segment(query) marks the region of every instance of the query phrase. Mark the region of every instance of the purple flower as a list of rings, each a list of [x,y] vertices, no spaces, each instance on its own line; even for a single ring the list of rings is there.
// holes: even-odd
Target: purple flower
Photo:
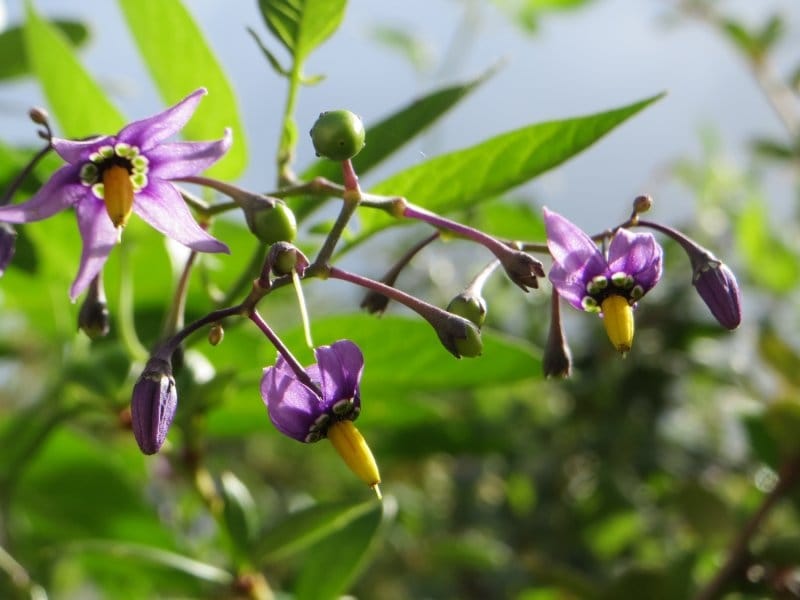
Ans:
[[[167,360],[154,356],[148,362],[134,387],[131,402],[131,413],[134,435],[142,452],[149,455],[157,452],[163,444],[174,417],[177,406],[177,393],[171,365]]]
[[[222,139],[209,142],[163,142],[179,131],[193,114],[200,99],[207,91],[201,88],[160,114],[128,124],[116,136],[102,136],[80,141],[52,138],[53,149],[69,164],[57,170],[35,195],[25,203],[0,208],[0,222],[21,223],[41,220],[74,206],[83,243],[83,249],[78,273],[70,289],[70,297],[74,300],[101,270],[112,248],[118,241],[132,211],[157,230],[194,250],[202,252],[228,252],[228,247],[211,236],[196,223],[172,180],[197,174],[216,162],[231,145],[231,133],[227,129]]]
[[[352,421],[359,415],[361,406],[359,385],[364,365],[363,355],[357,345],[348,340],[340,340],[331,345],[315,348],[317,363],[305,369],[316,389],[302,382],[283,357],[279,356],[275,365],[264,370],[261,385],[261,395],[268,408],[270,419],[280,432],[302,442],[315,442],[327,436],[329,427],[334,423],[347,420]]]
[[[0,276],[2,276],[14,256],[17,233],[12,226],[4,223],[0,223]]]
[[[633,335],[633,325],[631,307],[651,289],[661,278],[663,252],[651,233],[633,233],[625,229],[618,230],[609,244],[607,256],[603,255],[589,236],[565,218],[545,208],[544,213],[548,248],[553,258],[553,265],[549,273],[549,278],[558,293],[574,307],[589,312],[603,312],[606,328],[613,344],[623,353],[629,350]]]

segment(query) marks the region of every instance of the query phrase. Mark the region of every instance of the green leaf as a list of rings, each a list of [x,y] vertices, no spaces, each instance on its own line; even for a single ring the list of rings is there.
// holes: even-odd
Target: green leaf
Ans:
[[[470,211],[468,222],[486,233],[503,239],[516,240],[544,240],[546,236],[543,218],[541,212],[526,204],[511,202],[507,199],[498,199],[479,205]]]
[[[733,20],[727,20],[722,23],[722,30],[727,36],[730,41],[743,53],[751,59],[758,60],[763,51],[761,43],[757,36],[750,32],[745,26],[738,22]]]
[[[789,386],[796,389],[800,389],[800,355],[771,327],[764,327],[760,332],[758,339],[758,352],[762,360]]]
[[[261,534],[262,543],[256,553],[266,561],[273,561],[287,557],[344,528],[353,521],[374,509],[375,502],[371,501],[358,504],[344,503],[318,504],[291,514],[274,527]]]
[[[519,340],[510,339],[485,327],[482,333],[483,355],[473,359],[454,359],[441,345],[432,327],[420,318],[415,319],[391,316],[377,317],[365,314],[355,314],[317,320],[313,324],[314,341],[319,345],[331,343],[346,336],[361,347],[366,361],[362,386],[362,396],[384,397],[389,393],[402,393],[409,390],[448,390],[500,385],[531,378],[539,378],[540,358],[531,346]],[[303,348],[302,330],[293,330],[282,337],[289,348]]]
[[[439,156],[389,177],[369,191],[379,195],[403,196],[418,205],[438,213],[467,208],[525,182],[565,161],[585,149],[626,120],[664,95],[660,94],[613,110],[581,117],[535,124],[497,136],[472,147]],[[398,222],[381,211],[360,211],[362,229],[351,246],[364,241],[379,231]]]
[[[800,277],[800,266],[797,255],[782,241],[770,227],[767,218],[769,211],[765,202],[759,199],[752,199],[743,208],[738,217],[736,224],[736,233],[749,275],[756,284],[775,294],[785,294],[795,289],[796,283]]]
[[[428,70],[434,63],[432,49],[425,39],[406,28],[392,25],[377,25],[371,32],[371,36],[374,40],[387,48],[395,51],[408,60],[416,70],[422,72]]]
[[[344,15],[347,0],[259,0],[259,7],[265,22],[269,29],[294,57],[296,63],[302,63],[310,53],[336,31]]]
[[[294,591],[296,600],[324,600],[337,598],[346,591],[363,566],[372,542],[378,532],[382,517],[382,504],[372,503],[369,511],[354,520],[340,531],[316,544],[303,562],[303,567],[298,577]]]
[[[376,124],[367,127],[367,144],[352,161],[356,171],[361,177],[429,127],[493,75],[497,71],[496,67],[471,80],[439,89],[416,100]],[[303,173],[302,178],[306,180],[319,176],[341,183],[342,179],[340,164],[327,160],[320,160],[313,164]],[[320,199],[315,197],[292,199],[291,204],[296,217],[301,220],[321,205]]]
[[[14,26],[0,33],[0,80],[9,79],[30,74],[31,70],[26,51],[23,28],[19,26]],[[83,23],[75,21],[55,20],[50,24],[64,34],[71,45],[77,48],[84,45],[89,36],[89,31]]]
[[[254,30],[248,27],[247,30],[258,46],[270,65],[276,73],[284,77],[289,77],[291,73],[289,70],[282,66],[278,59],[271,50],[269,50]]]
[[[27,18],[24,28],[25,47],[30,66],[41,84],[51,112],[58,121],[65,137],[83,137],[98,133],[113,133],[121,128],[125,120],[109,99],[103,90],[80,63],[66,36],[40,16],[34,8],[32,0],[26,3]]]
[[[245,169],[247,157],[246,140],[234,92],[223,69],[207,43],[203,34],[181,0],[164,1],[160,0],[118,0],[129,27],[165,103],[173,104],[200,87],[205,87],[209,93],[200,104],[196,113],[183,130],[188,138],[202,140],[220,138],[226,126],[233,130],[234,142],[224,158],[210,169],[209,173],[221,178],[235,178]]]

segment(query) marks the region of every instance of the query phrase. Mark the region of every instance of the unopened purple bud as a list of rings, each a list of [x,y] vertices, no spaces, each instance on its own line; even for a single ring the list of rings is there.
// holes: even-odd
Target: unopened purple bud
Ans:
[[[4,274],[5,270],[14,256],[17,233],[11,224],[4,223],[0,223],[0,277]]]
[[[694,270],[693,283],[699,294],[718,322],[724,327],[730,330],[736,329],[740,324],[742,315],[741,306],[741,292],[733,272],[723,263],[708,253],[706,260],[701,262],[692,261]]]
[[[501,263],[510,279],[514,283],[524,291],[527,292],[529,288],[538,288],[538,282],[537,277],[544,277],[545,273],[541,262],[522,251],[516,249],[499,258]]]
[[[163,444],[174,417],[177,405],[177,394],[171,366],[169,362],[159,357],[152,357],[147,363],[143,372],[134,386],[131,404],[131,413],[134,435],[142,452],[149,455],[157,452]]]

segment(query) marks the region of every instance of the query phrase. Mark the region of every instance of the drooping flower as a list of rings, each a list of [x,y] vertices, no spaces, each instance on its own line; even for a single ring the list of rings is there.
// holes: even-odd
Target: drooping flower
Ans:
[[[560,295],[576,309],[602,314],[606,330],[612,343],[618,351],[625,353],[630,350],[634,331],[632,308],[661,278],[663,251],[651,233],[633,233],[625,229],[618,230],[609,244],[607,255],[603,255],[591,238],[575,225],[560,215],[545,208],[544,213],[548,248],[553,258],[553,265],[549,273],[549,279]]]
[[[198,225],[171,180],[197,174],[216,162],[231,146],[231,132],[226,130],[222,139],[208,142],[167,142],[163,141],[179,131],[191,117],[205,91],[202,87],[162,113],[127,125],[117,135],[96,137],[80,141],[52,138],[53,149],[69,164],[58,169],[32,198],[22,204],[0,207],[0,222],[21,223],[42,220],[70,207],[75,207],[83,247],[79,270],[69,292],[73,301],[101,270],[113,246],[120,240],[121,231],[133,211],[157,230],[194,250],[202,252],[228,252],[227,246],[211,236]]]
[[[301,442],[311,443],[327,437],[354,473],[377,492],[380,477],[376,463],[364,439],[352,423],[361,411],[360,382],[364,365],[363,355],[357,345],[348,340],[340,340],[329,346],[322,346],[315,349],[317,363],[305,369],[312,385],[303,382],[284,357],[279,356],[275,365],[264,370],[261,385],[261,396],[267,406],[271,421],[280,432]]]

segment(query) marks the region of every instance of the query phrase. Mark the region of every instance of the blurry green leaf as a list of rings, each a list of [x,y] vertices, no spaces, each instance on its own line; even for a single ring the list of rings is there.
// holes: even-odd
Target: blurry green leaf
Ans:
[[[441,345],[432,327],[421,319],[386,316],[380,318],[364,314],[354,314],[315,320],[313,326],[315,342],[319,345],[331,343],[343,337],[343,332],[361,347],[366,360],[362,385],[362,396],[394,394],[413,389],[422,390],[468,389],[503,384],[539,377],[540,369],[538,353],[530,346],[520,340],[511,339],[488,329],[482,330],[483,356],[471,359],[455,359]],[[283,335],[284,342],[291,348],[303,348],[302,330],[296,329]]]
[[[437,90],[412,102],[378,123],[367,127],[367,142],[365,147],[353,160],[354,169],[362,176],[434,123],[454,106],[491,77],[497,70],[493,68],[474,79]],[[319,160],[309,167],[302,175],[305,180],[320,176],[338,182],[342,181],[341,168],[339,164],[328,160]],[[321,204],[321,199],[314,197],[291,199],[291,206],[299,221],[306,216]]]
[[[773,402],[766,410],[763,416],[765,427],[775,441],[783,457],[798,455],[800,451],[800,403],[792,400]]]
[[[697,482],[691,480],[680,488],[673,499],[673,504],[696,534],[702,539],[711,538],[715,536],[726,536],[730,534],[733,515],[730,508],[716,493]]]
[[[0,80],[9,79],[29,74],[31,70],[26,54],[23,27],[15,26],[0,32]],[[83,46],[88,39],[89,31],[83,23],[75,21],[55,20],[50,24],[62,33],[71,45],[77,47]]]
[[[800,64],[794,70],[790,76],[788,82],[790,86],[796,91],[800,91]]]
[[[650,600],[672,600],[682,596],[674,596],[667,584],[668,575],[663,568],[647,566],[634,565],[615,575],[612,581],[599,597],[603,600],[641,600],[643,593],[646,589],[646,597]]]
[[[497,539],[478,531],[467,531],[464,535],[450,537],[440,541],[431,548],[430,557],[445,568],[454,570],[485,571],[495,571],[504,568],[511,557],[509,547]]]
[[[752,453],[758,459],[773,468],[778,469],[781,458],[781,453],[777,443],[771,435],[765,423],[763,414],[756,414],[752,415],[748,415],[743,419],[743,423]]]
[[[609,559],[619,554],[645,532],[644,524],[640,515],[636,512],[632,511],[610,516],[591,527],[588,538],[589,544],[594,552],[603,559]]]
[[[743,208],[739,214],[736,223],[736,232],[740,248],[744,258],[749,275],[756,284],[775,294],[784,294],[794,290],[800,275],[800,259],[778,236],[771,228],[768,221],[769,209],[765,202],[759,199],[752,199]]]
[[[751,146],[754,152],[765,158],[781,160],[791,160],[799,157],[800,153],[797,149],[781,141],[772,139],[760,138],[752,141]]]
[[[65,35],[38,15],[31,0],[26,3],[26,20],[24,31],[26,52],[32,70],[39,80],[48,103],[48,107],[61,126],[63,136],[77,138],[100,133],[114,133],[124,125],[125,119],[113,105],[104,91],[81,65],[73,49]]]
[[[727,36],[730,41],[743,53],[749,58],[753,60],[759,60],[762,54],[763,48],[759,39],[742,24],[729,18],[723,22],[722,30]]]
[[[269,29],[294,57],[297,63],[302,63],[310,53],[336,31],[344,15],[347,0],[259,0],[259,7],[265,22]]]
[[[360,571],[365,561],[366,555],[379,528],[382,518],[382,503],[371,503],[369,510],[349,523],[341,530],[317,543],[305,558],[294,589],[296,600],[323,600],[339,598],[348,588]]]
[[[101,553],[107,556],[147,562],[156,564],[189,574],[193,577],[220,584],[226,585],[233,582],[233,575],[224,570],[212,565],[172,552],[156,547],[113,540],[86,540],[74,542],[62,547],[63,551],[75,553]]]
[[[481,230],[489,234],[502,239],[515,240],[541,240],[543,243],[546,237],[543,219],[540,211],[526,204],[512,203],[505,199],[497,199],[477,206],[470,213],[469,222]]]
[[[119,4],[143,58],[147,65],[165,103],[173,104],[200,87],[205,87],[209,93],[201,102],[195,114],[183,130],[185,137],[198,140],[215,139],[221,137],[225,128],[232,128],[234,142],[225,156],[208,171],[219,178],[236,178],[245,168],[247,159],[246,138],[237,105],[235,94],[223,69],[207,43],[201,30],[180,0],[119,0]]]
[[[370,32],[372,39],[386,47],[397,52],[411,63],[416,70],[423,71],[431,67],[433,60],[433,53],[431,47],[421,38],[413,33],[409,28],[389,25],[376,25]]]
[[[349,503],[317,504],[289,515],[272,528],[261,534],[261,542],[256,553],[267,562],[274,561],[289,556],[334,533],[342,530],[353,521],[375,510],[375,502],[366,502],[358,504]]]
[[[497,5],[514,19],[517,24],[530,34],[538,31],[540,19],[548,13],[578,9],[588,4],[590,0],[493,0]]]
[[[227,471],[222,473],[220,480],[222,496],[224,503],[223,517],[233,542],[242,553],[248,553],[259,527],[259,520],[255,501],[244,483],[231,472]]]
[[[476,204],[527,181],[576,155],[626,120],[663,96],[657,95],[639,102],[609,111],[586,116],[537,124],[499,135],[475,146],[436,157],[391,176],[369,191],[380,195],[403,196],[418,205],[438,213],[443,213]],[[362,228],[355,243],[365,240],[381,230],[398,222],[382,212],[361,210],[360,215]]]
[[[800,356],[772,327],[766,327],[760,331],[758,342],[758,350],[761,357],[786,383],[795,388],[800,388]]]
[[[783,36],[785,32],[785,23],[780,15],[776,14],[771,16],[759,33],[758,40],[760,46],[764,52],[769,51]]]
[[[800,535],[796,534],[788,534],[775,537],[765,537],[755,553],[756,557],[759,562],[765,563],[771,567],[784,568],[793,568],[800,564]]]
[[[270,65],[276,73],[284,77],[290,77],[290,71],[281,65],[281,63],[271,50],[268,49],[254,30],[248,27],[247,30],[258,46]]]

